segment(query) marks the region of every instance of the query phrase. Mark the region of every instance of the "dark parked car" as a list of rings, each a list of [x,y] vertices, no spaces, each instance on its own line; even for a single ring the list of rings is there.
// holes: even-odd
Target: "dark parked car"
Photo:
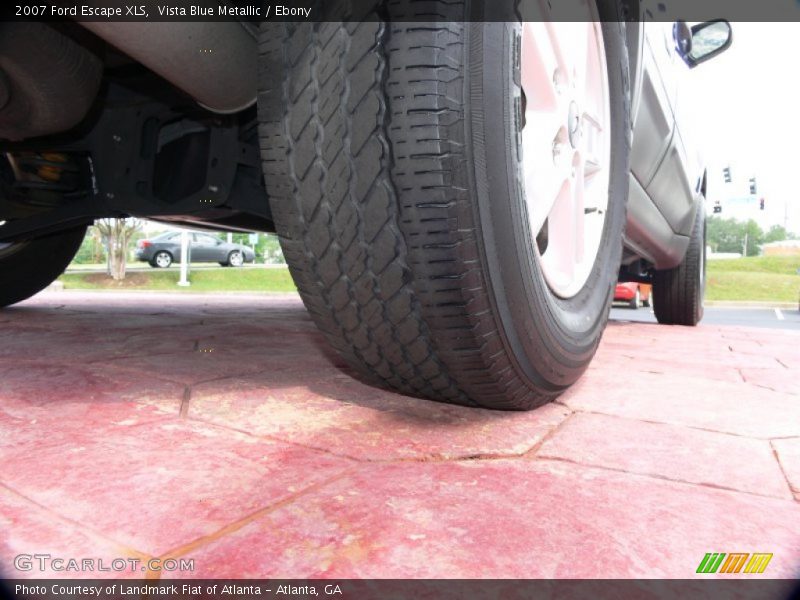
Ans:
[[[245,262],[253,262],[255,258],[254,253],[251,249],[240,244],[228,243],[212,235],[201,233],[190,233],[190,262],[217,262],[223,266],[241,267]],[[168,232],[150,239],[143,239],[138,241],[135,255],[138,260],[148,262],[152,267],[163,268],[169,267],[172,263],[181,261],[181,232]]]

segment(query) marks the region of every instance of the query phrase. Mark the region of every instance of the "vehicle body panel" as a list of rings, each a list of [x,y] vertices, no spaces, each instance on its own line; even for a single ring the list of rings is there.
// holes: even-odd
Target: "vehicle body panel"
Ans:
[[[680,97],[691,92],[687,83],[689,68],[678,53],[673,33],[673,23],[647,22],[640,24],[645,41],[636,48],[628,49],[642,54],[631,61],[638,71],[631,76],[635,83],[630,188],[625,244],[634,257],[642,257],[660,269],[676,267],[683,259],[696,213],[697,202],[703,202],[702,189],[704,169],[696,144],[689,101],[680,102]]]

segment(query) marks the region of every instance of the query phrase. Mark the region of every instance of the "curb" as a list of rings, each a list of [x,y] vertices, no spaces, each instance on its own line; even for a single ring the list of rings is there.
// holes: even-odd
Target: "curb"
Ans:
[[[153,290],[131,289],[101,289],[79,288],[64,288],[62,282],[57,283],[61,283],[61,287],[48,287],[42,292],[55,292],[69,294],[91,293],[94,294],[127,294],[157,296],[207,296],[258,297],[262,298],[271,297],[300,297],[297,291],[195,291],[188,288],[183,288],[171,290]]]
[[[60,281],[55,281],[42,291],[52,292],[79,293],[90,293],[113,294],[117,293],[144,294],[154,295],[158,294],[171,295],[175,294],[201,296],[213,295],[224,296],[258,296],[262,297],[275,296],[298,296],[297,291],[227,291],[223,290],[215,291],[196,291],[185,288],[170,290],[166,289],[154,290],[130,289],[101,289],[79,288],[65,288],[64,283]],[[738,301],[710,301],[706,300],[703,304],[707,307],[753,309],[798,309],[798,304],[791,302]]]
[[[778,302],[756,301],[710,301],[706,300],[703,304],[707,307],[736,308],[770,309],[778,308],[781,309],[798,309],[798,303],[792,302]]]

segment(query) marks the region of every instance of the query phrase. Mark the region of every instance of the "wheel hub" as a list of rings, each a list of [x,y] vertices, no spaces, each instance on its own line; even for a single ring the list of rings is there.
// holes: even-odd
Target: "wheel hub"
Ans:
[[[580,114],[577,103],[573,100],[569,106],[569,112],[567,122],[567,129],[570,143],[573,149],[577,149],[580,138]]]

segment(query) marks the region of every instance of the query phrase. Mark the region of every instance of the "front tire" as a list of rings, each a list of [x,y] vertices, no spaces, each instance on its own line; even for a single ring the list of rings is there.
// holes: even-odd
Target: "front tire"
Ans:
[[[240,251],[232,251],[229,255],[227,261],[227,266],[234,267],[234,268],[241,267],[244,263],[244,254]]]
[[[543,195],[543,188],[527,189],[524,121],[534,110],[535,88],[524,92],[518,52],[525,33],[519,23],[459,23],[462,8],[441,1],[436,9],[454,22],[404,23],[400,14],[390,23],[264,24],[261,32],[260,133],[265,179],[286,260],[307,308],[332,345],[363,375],[402,393],[462,404],[505,409],[530,409],[552,400],[580,377],[594,354],[606,323],[618,272],[627,193],[629,118],[628,64],[621,16],[614,7],[602,6],[603,24],[591,25],[598,41],[592,50],[604,63],[598,78],[607,94],[597,112],[609,146],[599,156],[605,173],[597,205],[543,216],[552,223],[532,230],[529,198]],[[576,278],[547,267],[547,250],[562,246],[561,234],[577,241],[584,230],[564,226],[588,216],[603,218]],[[569,164],[585,182],[584,156],[577,158],[581,135],[572,136],[572,107],[555,131],[531,138],[549,150],[557,137]],[[550,173],[542,171],[540,181],[551,181]]]
[[[0,307],[4,307],[24,300],[41,291],[61,275],[76,254],[85,235],[86,227],[82,226],[77,228],[21,242],[0,245]]]
[[[655,271],[651,294],[654,295],[653,310],[658,323],[692,326],[696,326],[703,317],[704,308],[706,242],[705,208],[702,200],[698,205],[694,224],[688,247],[683,260],[678,266],[672,269]]]

